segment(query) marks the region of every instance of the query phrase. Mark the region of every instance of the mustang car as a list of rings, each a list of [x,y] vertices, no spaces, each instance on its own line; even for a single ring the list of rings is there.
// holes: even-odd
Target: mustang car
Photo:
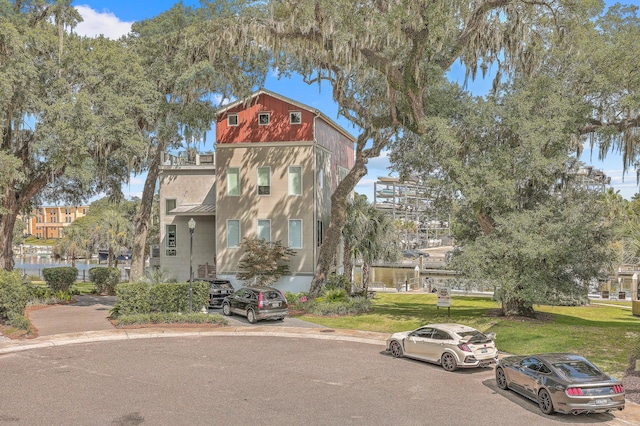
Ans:
[[[545,414],[552,414],[556,412],[568,414],[594,413],[609,412],[613,410],[623,410],[625,406],[625,393],[623,385],[617,380],[604,373],[582,356],[563,353],[520,356],[511,356],[500,359],[496,365],[495,374],[497,386],[502,390],[511,389],[538,403],[541,411]]]
[[[412,331],[401,332],[392,334],[387,341],[387,350],[393,357],[408,357],[441,365],[446,371],[453,371],[459,368],[472,368],[491,365],[496,362],[498,353],[494,340],[496,334],[487,335],[471,327],[459,324],[446,323],[426,325]]]

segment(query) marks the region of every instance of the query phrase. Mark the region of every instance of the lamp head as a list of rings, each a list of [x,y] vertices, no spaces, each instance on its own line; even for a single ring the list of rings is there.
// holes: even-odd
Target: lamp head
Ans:
[[[190,231],[193,231],[195,228],[196,223],[194,219],[192,217],[188,222],[188,227]]]

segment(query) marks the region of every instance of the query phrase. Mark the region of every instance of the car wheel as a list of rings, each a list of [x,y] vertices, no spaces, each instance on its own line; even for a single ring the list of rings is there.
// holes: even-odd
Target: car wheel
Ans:
[[[507,379],[504,371],[501,367],[497,367],[495,372],[496,382],[497,386],[502,390],[506,390],[508,387]]]
[[[543,413],[549,415],[554,413],[553,404],[550,395],[547,390],[543,389],[538,392],[538,404],[540,408]]]
[[[254,324],[257,322],[256,316],[254,310],[252,309],[248,309],[246,313],[246,316],[249,323]]]
[[[446,352],[441,357],[441,364],[443,368],[447,371],[455,371],[457,368],[457,363],[455,358],[453,354]]]
[[[389,348],[390,352],[393,357],[398,358],[403,356],[403,350],[401,345],[401,343],[395,340],[390,343]]]
[[[230,304],[226,303],[224,303],[222,307],[222,311],[223,315],[227,316],[231,316],[232,314],[230,307]]]
[[[275,320],[279,321],[284,321],[284,317],[280,317]]]

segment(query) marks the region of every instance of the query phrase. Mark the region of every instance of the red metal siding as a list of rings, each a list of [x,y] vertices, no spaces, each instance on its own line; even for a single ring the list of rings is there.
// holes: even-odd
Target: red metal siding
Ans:
[[[239,105],[219,117],[216,124],[216,143],[270,142],[305,141],[313,141],[313,124],[315,114],[309,111],[264,94],[261,94],[248,105]],[[291,124],[289,113],[295,111],[302,112],[302,124]],[[266,125],[258,125],[258,114],[263,112],[270,113],[270,123]],[[230,113],[238,113],[238,126],[228,126],[227,118]]]

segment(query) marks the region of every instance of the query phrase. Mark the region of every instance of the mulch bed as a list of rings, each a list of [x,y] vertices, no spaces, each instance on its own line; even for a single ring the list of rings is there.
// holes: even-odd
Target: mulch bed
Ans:
[[[625,389],[625,393],[626,399],[640,405],[640,371],[634,371],[630,369],[622,380],[622,383]]]

